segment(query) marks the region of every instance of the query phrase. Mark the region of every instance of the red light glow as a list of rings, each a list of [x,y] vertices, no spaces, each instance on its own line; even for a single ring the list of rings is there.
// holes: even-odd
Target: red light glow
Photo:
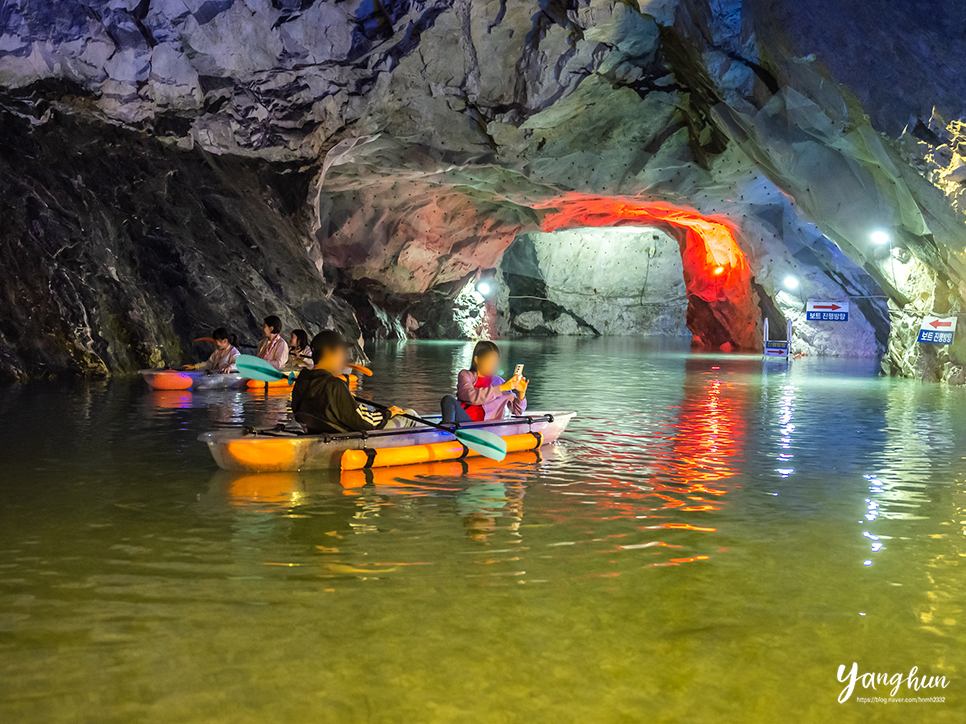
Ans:
[[[750,277],[747,261],[737,244],[734,225],[725,217],[705,215],[695,210],[659,201],[645,201],[635,198],[620,198],[574,194],[569,194],[546,204],[544,208],[554,209],[543,218],[542,230],[546,232],[569,228],[637,225],[660,228],[670,233],[679,240],[689,294],[694,294],[709,302],[728,299],[729,288],[736,286],[747,287]]]
[[[569,228],[590,227],[641,226],[659,229],[677,239],[681,254],[684,278],[689,299],[688,326],[694,334],[693,344],[698,347],[717,348],[724,351],[760,349],[760,336],[756,327],[760,315],[757,296],[753,293],[751,268],[736,239],[737,228],[726,217],[703,214],[693,209],[661,201],[647,201],[637,197],[608,197],[569,193],[540,206],[546,213],[541,226],[545,233]]]

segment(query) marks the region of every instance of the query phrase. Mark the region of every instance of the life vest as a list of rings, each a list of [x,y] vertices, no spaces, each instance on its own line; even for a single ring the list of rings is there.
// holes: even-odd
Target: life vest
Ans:
[[[483,406],[479,405],[472,405],[461,402],[462,407],[467,414],[473,421],[482,422],[485,418],[485,412]],[[492,381],[492,377],[486,377],[478,376],[476,381],[474,387],[478,389],[491,386]]]

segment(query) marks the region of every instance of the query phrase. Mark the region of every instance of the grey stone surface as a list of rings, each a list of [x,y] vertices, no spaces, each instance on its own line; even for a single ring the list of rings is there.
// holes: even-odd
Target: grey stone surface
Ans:
[[[510,248],[503,258],[499,269],[505,278],[533,275],[543,281],[546,297],[539,298],[523,294],[516,298],[516,310],[525,310],[528,303],[535,305],[548,301],[572,312],[602,335],[624,335],[690,337],[686,322],[688,302],[678,241],[657,230],[624,227],[609,228],[570,229],[551,233],[533,232],[514,243],[531,244],[535,253],[535,263],[528,264]],[[546,323],[539,309],[511,312],[508,304],[501,314],[510,315],[508,332],[529,333]]]
[[[337,327],[353,342],[361,336],[351,307],[331,295],[332,285],[320,278],[303,247],[306,222],[297,211],[310,180],[293,168],[172,150],[128,131],[68,118],[31,130],[25,121],[0,114],[0,266],[0,379],[38,377],[67,373],[97,374],[197,361],[210,355],[210,344],[192,345],[192,339],[209,336],[213,328],[226,325],[242,342],[255,343],[261,337],[262,319],[271,313],[280,316],[286,329]]]
[[[428,0],[387,3],[268,0],[9,0],[0,13],[0,113],[30,126],[22,142],[38,143],[69,128],[126,127],[107,158],[124,170],[124,155],[148,154],[175,163],[214,155],[246,158],[271,170],[285,163],[308,182],[284,203],[295,209],[279,227],[280,255],[295,251],[334,310],[353,308],[370,336],[441,336],[459,328],[451,306],[468,281],[497,271],[505,250],[522,234],[539,231],[545,216],[591,194],[613,199],[665,201],[732,220],[763,305],[795,320],[801,353],[867,355],[889,350],[889,371],[958,380],[956,348],[923,367],[920,351],[895,321],[927,311],[962,312],[966,280],[958,137],[948,123],[914,122],[901,142],[894,141],[909,113],[925,119],[932,103],[949,119],[962,115],[961,12],[942,6],[946,23],[932,24],[903,0],[802,3],[749,0],[547,1]],[[517,310],[518,332],[557,333],[644,330],[639,322],[613,317],[572,291],[539,310]],[[852,298],[855,322],[834,329],[801,320],[802,298]],[[33,187],[69,183],[79,170],[68,152],[17,170]],[[90,204],[111,206],[111,189],[85,185],[88,201],[70,195],[56,199],[67,215],[84,218]],[[225,265],[206,271],[212,282],[248,293],[251,275]],[[203,256],[227,231],[227,221],[212,220],[213,232],[184,239],[185,248]],[[33,245],[24,208],[15,205],[8,237]],[[136,287],[152,281],[150,271],[114,266],[121,283]],[[632,287],[643,260],[637,254],[624,279],[610,273],[613,290]],[[44,318],[47,332],[76,319],[69,306]],[[153,186],[131,186],[132,205],[151,207]],[[105,332],[89,298],[83,301],[93,338]],[[781,281],[790,274],[802,280],[797,299],[781,293]],[[75,244],[76,233],[49,230],[51,246]],[[254,204],[240,224],[249,238],[260,225]],[[27,342],[6,336],[8,353],[25,360]],[[869,242],[875,229],[889,230],[891,252]],[[549,256],[542,265],[553,278],[570,258]],[[183,346],[188,305],[172,310]],[[75,259],[66,268],[86,276],[91,259]],[[120,353],[103,359],[109,369],[132,364]],[[295,319],[309,308],[279,297]],[[573,258],[601,255],[593,240]],[[151,306],[170,307],[170,298],[154,291]],[[904,255],[902,274],[894,274],[894,254]],[[185,185],[185,205],[202,197]],[[8,150],[22,136],[8,131]],[[119,224],[127,211],[112,211]]]

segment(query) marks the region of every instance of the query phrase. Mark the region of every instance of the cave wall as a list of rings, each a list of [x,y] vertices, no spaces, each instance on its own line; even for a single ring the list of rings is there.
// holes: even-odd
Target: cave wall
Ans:
[[[498,270],[506,293],[498,294],[500,331],[504,334],[529,335],[585,334],[690,337],[686,322],[688,304],[680,252],[677,240],[658,230],[625,227],[621,228],[568,229],[551,233],[532,232],[519,236],[503,255]]]
[[[68,117],[54,117],[38,129],[8,114],[0,114],[0,374],[1,378],[25,378],[67,373],[103,373],[202,360],[211,348],[191,346],[190,341],[224,325],[250,343],[260,339],[263,316],[278,313],[286,328],[338,326],[352,341],[361,336],[350,306],[335,297],[306,254],[303,201],[310,178],[296,168],[173,148],[138,133]]]
[[[432,100],[419,96],[417,79],[438,68],[421,68],[409,75],[403,62],[386,91],[407,98],[379,111],[378,133],[331,149],[318,197],[327,199],[325,232],[320,235],[321,256],[341,247],[375,251],[366,237],[367,217],[391,214],[413,190],[413,182],[427,183],[434,196],[455,193],[502,208],[506,222],[500,231],[472,244],[491,256],[519,233],[540,227],[544,215],[565,209],[575,192],[628,199],[662,199],[734,220],[756,284],[797,322],[796,354],[878,355],[886,351],[893,316],[916,316],[904,291],[895,287],[868,235],[883,226],[896,234],[896,242],[931,268],[959,265],[958,256],[935,254],[936,249],[958,249],[962,221],[939,190],[898,160],[897,150],[873,130],[847,90],[827,83],[815,63],[804,62],[795,67],[797,88],[784,88],[763,67],[754,38],[740,33],[737,39],[715,14],[678,5],[669,24],[666,15],[637,16],[625,6],[593,3],[547,22],[538,44],[545,63],[533,67],[524,51],[512,109],[469,106],[454,87],[446,105],[441,102],[454,80],[451,67],[441,68]],[[854,299],[852,321],[833,328],[804,320],[804,298]],[[791,273],[802,281],[797,296],[781,297],[782,280]],[[369,186],[366,203],[340,203],[340,198]],[[432,268],[451,275],[450,257],[441,253]],[[469,114],[471,122],[460,134],[443,133]],[[486,258],[477,258],[481,270],[491,266]],[[375,254],[386,265],[393,258]],[[889,299],[899,301],[890,313]]]
[[[770,64],[785,82],[790,81],[784,69],[788,59],[807,59],[822,66],[824,72],[849,89],[858,103],[870,116],[875,127],[895,138],[909,124],[910,118],[929,118],[934,108],[945,117],[962,117],[966,111],[966,81],[958,59],[966,56],[966,4],[946,0],[916,0],[912,2],[869,2],[861,0],[750,0],[745,18],[769,53]]]
[[[957,58],[959,10],[943,9],[949,23],[930,26],[901,0],[875,4],[747,0],[565,0],[531,1],[437,0],[391,3],[255,0],[122,2],[118,0],[15,0],[0,15],[0,114],[26,120],[31,144],[61,132],[65,156],[73,133],[110,136],[114,125],[128,129],[108,159],[122,169],[155,138],[159,159],[205,158],[209,167],[300,178],[278,224],[277,192],[260,188],[245,227],[256,226],[256,213],[283,230],[278,241],[266,235],[264,251],[292,257],[294,289],[320,289],[338,324],[352,329],[348,299],[369,336],[447,336],[459,330],[453,303],[472,280],[496,273],[505,250],[522,234],[541,231],[547,217],[564,210],[578,195],[673,204],[734,223],[756,295],[796,322],[796,353],[864,355],[886,352],[886,370],[931,379],[958,379],[959,349],[926,353],[907,332],[928,311],[961,313],[966,295],[966,258],[956,122],[962,79],[947,59]],[[803,298],[851,299],[854,320],[835,328],[807,323],[802,317]],[[264,265],[247,262],[252,270],[209,268],[210,279],[233,288],[275,291]],[[48,177],[38,165],[16,168],[27,184],[68,186],[73,164],[51,156]],[[78,325],[65,308],[45,316],[44,331]],[[872,229],[889,229],[894,246],[886,256],[868,240]],[[277,298],[295,319],[312,303],[307,293],[298,299]],[[149,206],[158,189],[134,185],[132,205]],[[7,336],[9,354],[23,356],[32,342]],[[147,305],[168,308],[168,292],[151,289]],[[796,295],[784,294],[781,281],[791,273],[802,282]],[[213,216],[211,238],[238,233]],[[104,359],[108,368],[134,364],[113,350]],[[117,277],[134,288],[140,271],[123,267]],[[106,339],[105,315],[95,314],[94,335]],[[71,257],[65,268],[80,273],[92,263]],[[218,182],[239,192],[245,173]],[[582,315],[558,303],[580,332]],[[932,101],[949,120],[924,117]],[[904,116],[918,116],[897,142]],[[96,299],[83,297],[78,304],[96,311]],[[78,118],[73,131],[62,130],[66,117]],[[48,237],[69,238],[63,228]]]

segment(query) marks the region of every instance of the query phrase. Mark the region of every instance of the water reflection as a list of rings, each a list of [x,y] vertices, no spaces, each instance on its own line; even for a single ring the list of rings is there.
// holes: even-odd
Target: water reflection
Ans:
[[[711,721],[729,717],[764,723],[806,708],[819,720],[852,716],[836,703],[835,667],[854,659],[890,670],[918,666],[959,679],[966,670],[963,578],[958,572],[966,552],[966,498],[963,469],[966,391],[877,378],[873,362],[806,359],[764,367],[757,357],[690,354],[686,348],[627,340],[516,341],[503,345],[507,365],[526,363],[532,407],[580,410],[559,447],[511,456],[503,466],[478,458],[408,468],[246,476],[218,473],[197,435],[216,423],[272,426],[287,412],[288,393],[217,391],[160,395],[121,380],[88,386],[16,387],[0,398],[0,420],[6,420],[0,490],[0,721],[69,722],[94,702],[118,721],[234,721],[223,701],[244,701],[253,721],[446,720],[480,711],[492,719],[601,721],[604,709],[672,721]],[[433,411],[472,345],[410,343],[373,350],[374,377],[365,381],[373,398]],[[929,710],[930,721],[958,721],[959,705]],[[454,702],[452,710],[427,708],[427,702]]]
[[[413,514],[415,501],[434,507],[452,502],[456,518],[460,520],[467,537],[478,542],[489,542],[497,530],[512,533],[517,541],[523,517],[525,484],[539,467],[556,459],[556,450],[546,450],[511,454],[501,463],[479,458],[419,465],[342,472],[327,471],[257,474],[239,474],[220,471],[213,476],[203,504],[208,507],[234,510],[237,516],[256,515],[262,527],[265,512],[287,519],[311,516],[318,506],[329,504],[332,496],[340,494],[356,501],[358,506],[351,515],[353,532],[375,531],[381,523],[391,524],[398,510],[407,516]]]

